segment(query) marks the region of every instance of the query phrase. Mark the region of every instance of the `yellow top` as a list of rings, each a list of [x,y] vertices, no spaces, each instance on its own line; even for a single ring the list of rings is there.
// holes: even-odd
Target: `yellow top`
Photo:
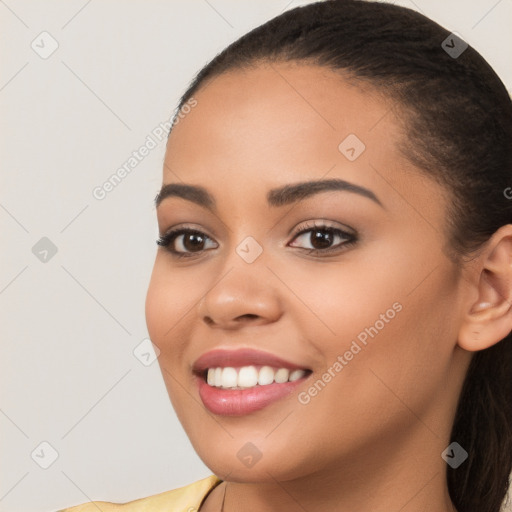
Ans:
[[[58,512],[104,512],[197,512],[208,494],[219,484],[223,481],[212,474],[211,476],[180,488],[121,504],[101,501],[87,502]]]

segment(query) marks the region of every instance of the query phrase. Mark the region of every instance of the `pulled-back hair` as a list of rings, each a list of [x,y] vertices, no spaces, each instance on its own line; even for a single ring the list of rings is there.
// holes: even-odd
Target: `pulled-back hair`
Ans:
[[[251,31],[227,47],[200,71],[180,100],[178,111],[199,89],[224,72],[250,67],[262,62],[301,62],[320,65],[371,85],[394,101],[401,113],[407,136],[400,147],[405,157],[429,176],[445,186],[452,199],[446,221],[448,255],[458,261],[471,257],[502,225],[512,223],[512,194],[505,193],[512,185],[512,103],[504,84],[479,53],[451,35],[449,31],[417,12],[391,4],[358,0],[327,0],[289,10]],[[459,399],[451,437],[469,453],[468,459],[457,470],[447,466],[447,481],[451,499],[459,512],[498,512],[507,493],[512,465],[512,333],[500,342],[473,355]]]

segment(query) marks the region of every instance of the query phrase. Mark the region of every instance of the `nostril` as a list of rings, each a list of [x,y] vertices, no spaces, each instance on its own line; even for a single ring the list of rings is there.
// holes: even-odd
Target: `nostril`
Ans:
[[[258,315],[254,314],[244,314],[237,318],[243,319],[247,319],[258,318]]]
[[[244,314],[237,317],[232,320],[232,322],[242,322],[260,318],[259,315],[255,314]],[[203,320],[206,324],[210,326],[216,323],[212,318],[208,316],[203,316]],[[233,323],[232,327],[236,326]]]
[[[204,319],[205,323],[209,325],[213,324],[214,322],[209,316],[205,316]]]

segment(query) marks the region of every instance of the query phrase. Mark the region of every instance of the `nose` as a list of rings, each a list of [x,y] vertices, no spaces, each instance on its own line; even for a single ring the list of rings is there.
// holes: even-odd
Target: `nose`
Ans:
[[[227,329],[236,329],[249,325],[262,325],[277,321],[283,314],[274,276],[262,262],[248,264],[242,261],[230,266],[213,284],[209,284],[209,288],[200,301],[198,311],[200,317],[209,327]]]

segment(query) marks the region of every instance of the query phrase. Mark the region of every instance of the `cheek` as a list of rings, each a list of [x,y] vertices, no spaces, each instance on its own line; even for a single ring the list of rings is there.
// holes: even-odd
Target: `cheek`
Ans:
[[[358,415],[360,428],[376,429],[391,432],[404,422],[416,422],[416,416],[423,417],[439,400],[449,387],[452,356],[457,334],[457,326],[454,322],[452,309],[454,297],[446,294],[444,288],[449,276],[440,274],[413,293],[391,294],[390,302],[398,297],[392,312],[388,308],[388,301],[381,302],[378,308],[371,309],[371,315],[357,316],[357,308],[353,309],[354,316],[343,315],[338,324],[341,329],[344,322],[351,325],[351,332],[356,333],[343,338],[343,351],[332,350],[331,361],[338,352],[348,361],[326,394],[322,410],[330,402],[339,404],[335,416],[343,424],[345,414],[349,411]],[[432,419],[432,427],[436,425],[437,419]]]
[[[180,410],[180,404],[187,403],[190,397],[186,394],[182,394],[183,386],[192,386],[191,377],[188,367],[184,365],[184,357],[189,341],[191,324],[194,312],[194,306],[202,295],[200,281],[187,276],[185,272],[173,272],[164,255],[159,254],[156,259],[146,297],[145,308],[146,323],[150,339],[160,350],[158,361],[164,381],[174,407],[181,419]]]
[[[306,314],[303,306],[297,310],[297,323],[301,325],[301,331],[321,356],[325,366],[321,372],[334,366],[340,355],[343,361],[330,371],[337,377],[328,379],[331,383],[324,388],[319,384],[321,392],[311,390],[317,404],[322,403],[321,410],[327,410],[329,401],[335,405],[342,396],[344,405],[353,411],[361,409],[361,404],[372,404],[370,410],[392,402],[400,408],[401,403],[394,394],[407,398],[421,410],[427,400],[431,400],[446,378],[457,333],[453,317],[453,309],[456,298],[449,265],[437,265],[440,261],[425,261],[425,257],[406,255],[404,251],[395,250],[370,261],[347,260],[335,269],[326,265],[309,272],[305,281],[295,278],[293,290],[309,308]],[[316,399],[317,394],[323,397]]]
[[[179,273],[173,272],[166,263],[165,258],[158,254],[156,259],[146,297],[145,308],[146,324],[152,341],[158,345],[166,346],[173,340],[182,320],[184,320],[191,307],[197,300],[199,296],[199,291],[194,283],[198,281],[183,275],[181,278]]]
[[[295,315],[296,324],[301,326],[300,332],[305,333],[308,340],[327,356],[348,349],[351,341],[359,335],[364,338],[365,330],[376,323],[379,331],[396,317],[397,313],[393,306],[403,295],[404,283],[409,277],[401,275],[393,275],[392,270],[381,262],[375,263],[368,257],[364,258],[355,252],[342,261],[315,265],[311,262],[299,264],[292,268],[280,269],[280,276],[294,293],[286,303],[290,312]],[[385,316],[386,324],[381,319],[381,314]]]
[[[382,439],[393,439],[397,432],[405,431],[418,423],[417,417],[423,417],[439,397],[442,388],[446,360],[441,360],[432,343],[428,344],[426,330],[418,334],[414,318],[418,312],[415,304],[405,303],[388,322],[371,320],[361,329],[359,323],[363,318],[352,319],[347,315],[339,318],[337,325],[341,331],[345,326],[348,331],[363,333],[365,342],[360,341],[363,337],[340,335],[336,341],[323,344],[325,367],[318,372],[316,377],[297,399],[300,404],[295,419],[300,418],[296,425],[298,435],[308,436],[315,435],[317,446],[323,443],[330,448],[332,458],[351,454],[355,456],[365,445],[382,442]],[[349,329],[347,325],[353,320],[356,324]],[[373,311],[385,314],[386,309]],[[433,419],[431,427],[437,427]]]
[[[177,284],[161,259],[157,256],[146,296],[145,309],[146,322],[149,335],[151,340],[160,350],[158,361],[170,400],[181,422],[185,420],[183,409],[194,404],[188,402],[190,397],[183,393],[184,377],[181,373],[182,368],[180,368],[181,358],[177,355],[184,352],[185,342],[179,341],[184,338],[179,335],[179,320],[183,318],[188,309],[185,298],[179,292]]]

